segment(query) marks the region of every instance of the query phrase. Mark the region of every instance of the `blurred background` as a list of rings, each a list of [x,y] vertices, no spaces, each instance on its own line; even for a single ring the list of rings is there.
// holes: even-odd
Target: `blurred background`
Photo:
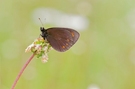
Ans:
[[[54,27],[67,27],[72,28],[76,30],[80,33],[80,37],[77,43],[69,50],[63,53],[58,52],[54,50],[49,52],[49,59],[47,63],[42,63],[40,59],[34,58],[27,67],[17,84],[15,89],[135,89],[135,0],[54,0],[5,0],[1,0],[0,5],[0,89],[10,89],[14,81],[20,70],[24,64],[33,53],[26,53],[24,52],[27,46],[31,44],[40,34],[40,29],[39,29],[42,25],[38,19],[41,18],[45,28]]]

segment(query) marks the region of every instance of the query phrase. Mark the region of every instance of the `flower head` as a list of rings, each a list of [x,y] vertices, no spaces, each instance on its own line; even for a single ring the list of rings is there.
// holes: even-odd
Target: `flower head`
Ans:
[[[42,58],[42,62],[44,63],[47,62],[48,58],[48,55],[47,54],[52,48],[48,42],[41,37],[38,38],[30,45],[26,48],[25,52],[29,52],[30,51],[36,54],[34,55],[37,55],[37,58],[41,58],[40,57]]]

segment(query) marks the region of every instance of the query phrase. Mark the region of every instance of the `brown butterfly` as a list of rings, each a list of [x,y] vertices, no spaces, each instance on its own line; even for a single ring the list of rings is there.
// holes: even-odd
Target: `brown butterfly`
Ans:
[[[68,28],[62,28],[56,27],[45,29],[43,28],[45,27],[40,27],[41,32],[41,36],[45,39],[43,40],[47,40],[54,49],[60,52],[63,52],[67,50],[75,44],[78,39],[80,35],[78,32],[72,29]]]

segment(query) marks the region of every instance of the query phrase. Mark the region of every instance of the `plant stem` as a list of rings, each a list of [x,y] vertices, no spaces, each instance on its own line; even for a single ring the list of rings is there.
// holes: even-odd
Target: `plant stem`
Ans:
[[[11,88],[12,89],[14,89],[17,83],[23,72],[27,66],[33,58],[35,55],[35,53],[33,53],[33,54],[24,65],[16,78]]]

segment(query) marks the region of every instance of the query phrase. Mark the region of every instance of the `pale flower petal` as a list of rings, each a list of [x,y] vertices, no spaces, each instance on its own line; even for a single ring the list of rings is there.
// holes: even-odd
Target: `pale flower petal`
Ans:
[[[34,44],[32,44],[28,46],[25,50],[25,52],[29,52],[30,51],[33,46],[34,48]]]
[[[45,63],[48,61],[48,55],[46,54],[42,56],[42,62]]]

